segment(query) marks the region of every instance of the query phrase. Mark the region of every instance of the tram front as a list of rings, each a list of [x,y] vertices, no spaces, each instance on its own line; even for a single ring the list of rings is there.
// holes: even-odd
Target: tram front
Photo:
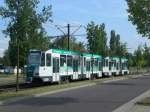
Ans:
[[[41,63],[41,56],[42,52],[38,50],[30,50],[28,56],[27,72],[27,76],[26,81],[28,82],[32,82],[34,78],[38,77],[39,73],[39,67]]]

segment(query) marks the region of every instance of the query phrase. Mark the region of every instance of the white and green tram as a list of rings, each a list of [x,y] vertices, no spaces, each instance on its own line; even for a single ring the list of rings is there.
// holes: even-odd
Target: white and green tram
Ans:
[[[94,54],[82,53],[71,51],[62,50],[56,49],[51,49],[44,52],[37,50],[30,50],[28,57],[27,76],[27,81],[31,82],[35,80],[40,80],[44,82],[58,82],[71,80],[88,79],[92,77],[101,77],[102,75],[102,57],[99,55]]]
[[[115,56],[114,57],[110,57],[109,68],[110,71],[112,75],[120,75],[120,58]]]
[[[107,77],[112,76],[112,74],[110,70],[111,64],[110,65],[111,60],[110,57],[104,57],[102,63],[103,63],[102,72],[103,76],[109,76]]]
[[[129,74],[128,63],[128,59],[124,57],[120,59],[120,65],[121,69],[120,67],[121,71],[120,69],[120,74],[125,75]]]

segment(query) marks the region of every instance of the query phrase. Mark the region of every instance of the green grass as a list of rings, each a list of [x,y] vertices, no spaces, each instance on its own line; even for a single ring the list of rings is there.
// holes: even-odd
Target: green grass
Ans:
[[[16,82],[16,75],[12,74],[0,74],[0,86],[4,85],[15,84]],[[21,83],[25,82],[25,75],[21,74],[19,76],[19,82]]]
[[[56,85],[50,85],[42,87],[39,87],[27,89],[23,89],[17,92],[14,91],[0,92],[0,100],[5,100],[11,98],[17,97],[28,96],[32,96],[32,95],[41,93],[53,91],[67,88],[80,86],[85,85],[92,83],[97,84],[101,84],[103,81],[117,79],[127,79],[127,77],[125,76],[120,76],[122,77],[117,77],[103,78],[94,80],[78,81],[66,84]]]
[[[136,104],[140,105],[149,106],[150,106],[150,97],[147,97],[142,100],[137,102]]]

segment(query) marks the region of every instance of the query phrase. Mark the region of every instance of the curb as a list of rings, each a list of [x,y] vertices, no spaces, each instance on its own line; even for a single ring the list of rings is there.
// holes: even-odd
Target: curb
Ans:
[[[130,109],[134,106],[136,102],[142,100],[142,99],[150,94],[150,90],[147,91],[140,95],[136,97],[130,101],[126,103],[114,110],[111,112],[129,112]]]
[[[0,105],[3,105],[3,102],[0,101]]]
[[[129,78],[123,78],[125,79],[121,79],[109,80],[108,80],[101,82],[105,84],[106,83],[116,82],[115,81],[127,80]]]

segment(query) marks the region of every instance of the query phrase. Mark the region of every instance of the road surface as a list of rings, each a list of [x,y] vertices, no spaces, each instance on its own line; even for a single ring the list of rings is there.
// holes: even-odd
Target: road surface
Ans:
[[[112,82],[103,84],[99,84],[94,86],[77,89],[63,92],[49,95],[36,98],[32,98],[19,101],[7,104],[0,106],[0,112],[111,112],[123,104],[129,101],[138,96],[149,89],[150,89],[150,76],[145,76],[136,79],[132,79],[121,81]]]

